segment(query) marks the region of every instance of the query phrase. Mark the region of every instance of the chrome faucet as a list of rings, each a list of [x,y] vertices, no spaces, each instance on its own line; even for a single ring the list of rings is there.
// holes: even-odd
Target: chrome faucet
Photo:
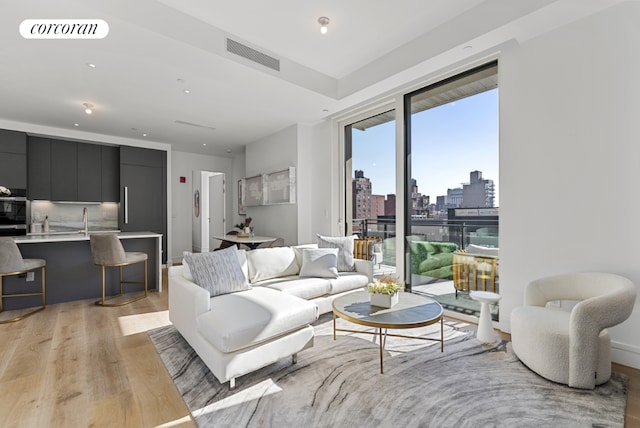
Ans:
[[[85,234],[88,233],[88,214],[87,209],[85,206],[83,209],[83,230]]]

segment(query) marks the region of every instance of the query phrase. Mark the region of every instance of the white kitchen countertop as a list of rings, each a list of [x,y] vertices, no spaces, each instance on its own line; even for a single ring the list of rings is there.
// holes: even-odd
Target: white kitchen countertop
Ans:
[[[18,236],[14,237],[14,241],[19,244],[34,243],[46,243],[72,241],[88,241],[90,233],[106,233],[97,231],[95,232],[89,232],[89,235],[82,232],[63,234],[58,233],[37,235]],[[142,231],[140,232],[118,232],[117,234],[120,239],[149,238],[155,238],[162,237],[162,234],[146,231]]]

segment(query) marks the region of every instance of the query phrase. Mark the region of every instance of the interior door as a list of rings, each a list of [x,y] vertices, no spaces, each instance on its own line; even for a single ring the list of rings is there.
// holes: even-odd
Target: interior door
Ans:
[[[214,238],[216,236],[221,236],[225,234],[225,174],[221,173],[215,173],[209,177],[209,216],[208,220],[209,226],[209,248],[212,250],[219,247],[220,241]]]

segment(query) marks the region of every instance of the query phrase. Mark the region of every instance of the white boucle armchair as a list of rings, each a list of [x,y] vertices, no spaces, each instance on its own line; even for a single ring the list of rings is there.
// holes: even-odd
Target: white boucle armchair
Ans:
[[[637,292],[633,283],[628,279],[615,274],[596,272],[583,272],[546,277],[530,282],[525,291],[524,307],[515,308],[511,314],[511,334],[513,350],[519,359],[533,371],[550,380],[577,388],[591,389],[609,380],[611,373],[610,337],[606,328],[619,324],[626,320],[632,312]],[[570,311],[547,307],[547,302],[558,301],[578,301]]]

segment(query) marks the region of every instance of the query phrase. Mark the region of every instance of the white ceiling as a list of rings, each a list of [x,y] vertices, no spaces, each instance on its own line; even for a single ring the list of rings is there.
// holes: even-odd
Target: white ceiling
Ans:
[[[380,0],[246,0],[242,2],[201,0],[23,0],[4,3],[0,8],[0,120],[109,135],[171,144],[174,150],[229,156],[241,151],[243,146],[296,123],[313,123],[455,63],[464,62],[494,51],[496,47],[512,40],[521,41],[619,2],[614,0],[396,0],[392,2]],[[111,30],[106,38],[99,40],[35,40],[22,38],[17,30],[24,18],[89,18],[106,20]],[[280,60],[280,71],[275,71],[225,51],[227,37]],[[326,15],[331,21],[327,35],[320,35],[317,18]],[[96,106],[93,116],[85,115],[81,104],[87,102]]]

